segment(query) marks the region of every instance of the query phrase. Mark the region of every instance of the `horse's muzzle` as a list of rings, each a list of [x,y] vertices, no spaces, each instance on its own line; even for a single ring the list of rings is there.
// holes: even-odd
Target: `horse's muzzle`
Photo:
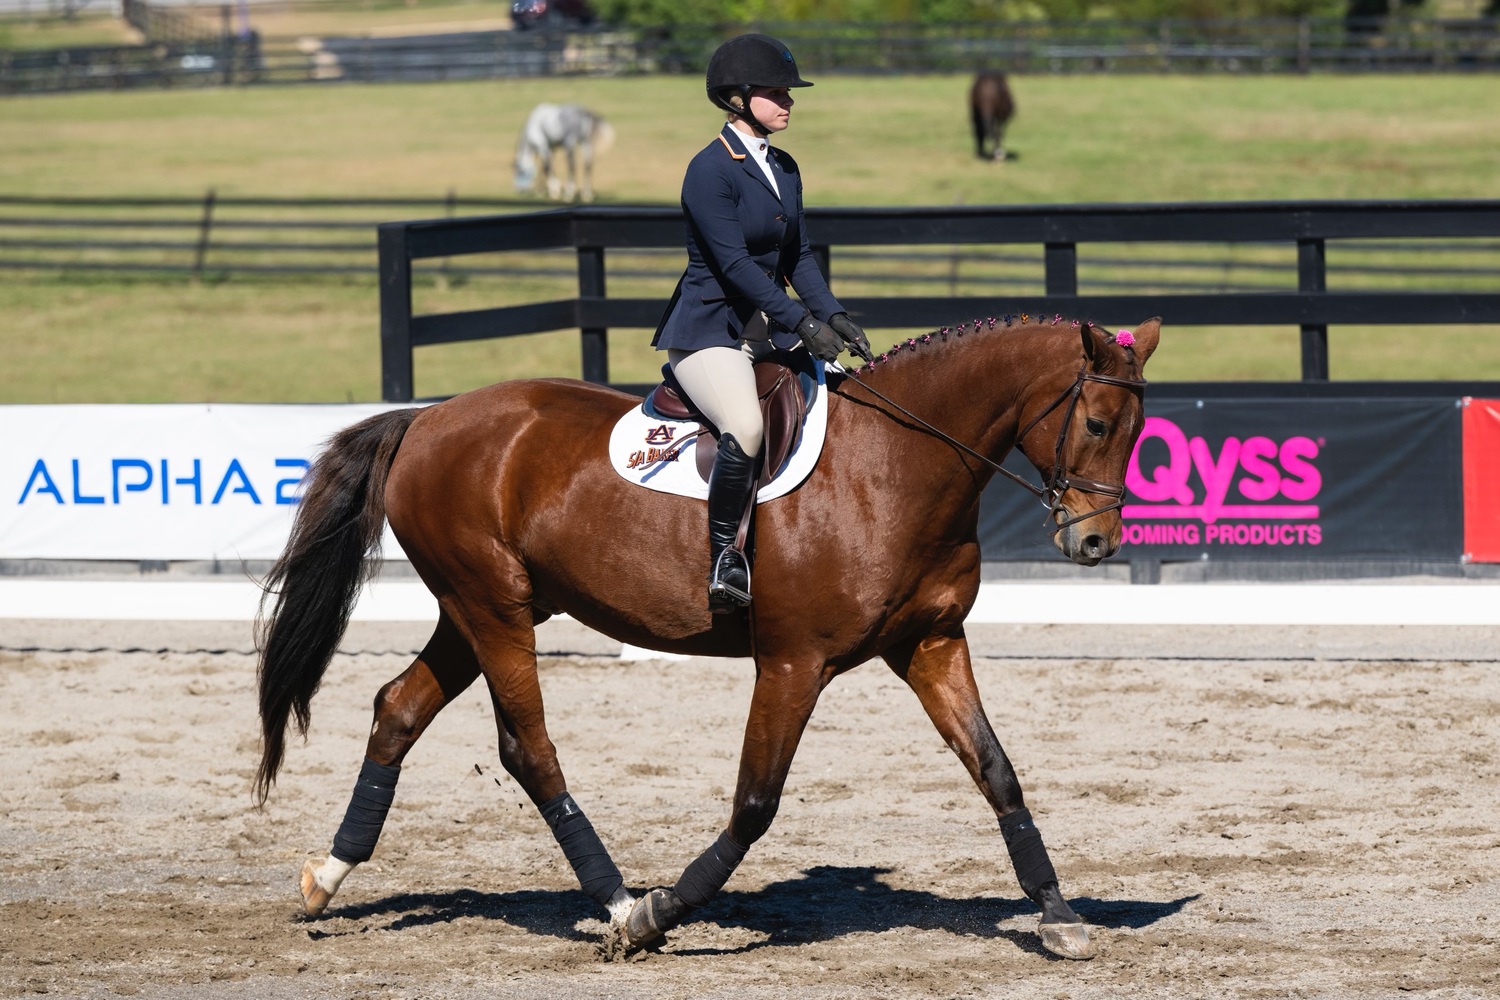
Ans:
[[[1062,527],[1053,536],[1054,542],[1061,552],[1077,564],[1090,567],[1115,554],[1120,547],[1121,527],[1118,510],[1106,510],[1095,516],[1086,516]],[[1058,507],[1054,513],[1054,518],[1060,523],[1075,519],[1078,515],[1064,507]]]

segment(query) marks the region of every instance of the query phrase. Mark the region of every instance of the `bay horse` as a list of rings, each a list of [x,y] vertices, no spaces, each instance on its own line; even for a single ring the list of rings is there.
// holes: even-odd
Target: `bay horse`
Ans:
[[[1015,103],[1004,73],[985,70],[977,75],[970,92],[970,108],[977,155],[981,160],[1002,160],[1015,157],[1004,149],[1003,140],[1005,129],[1015,110]]]
[[[606,949],[620,954],[652,945],[715,894],[773,820],[795,751],[821,691],[842,672],[878,656],[909,686],[994,811],[1021,888],[1040,908],[1039,934],[1044,947],[1067,958],[1092,957],[1087,929],[1066,901],[1013,769],[981,706],[963,626],[981,582],[977,525],[981,490],[998,469],[1014,446],[1041,472],[1047,522],[1063,555],[1091,566],[1118,550],[1126,464],[1143,426],[1144,365],[1159,342],[1158,318],[1113,336],[1092,323],[1022,318],[959,325],[898,344],[870,365],[828,378],[827,450],[803,485],[757,510],[754,605],[738,614],[711,614],[707,601],[706,504],[628,484],[605,460],[611,426],[641,398],[569,378],[521,380],[491,385],[427,407],[388,411],[340,431],[316,458],[285,549],[264,583],[275,607],[259,621],[259,702],[264,744],[254,789],[263,804],[282,764],[289,718],[305,736],[313,696],[339,643],[386,521],[440,607],[435,632],[412,664],[377,693],[364,764],[328,859],[302,868],[301,889],[305,914],[319,916],[354,866],[369,859],[391,804],[402,759],[442,708],[482,675],[495,709],[500,761],[542,813],[586,893],[610,914]],[[756,673],[730,818],[715,843],[689,864],[675,885],[634,896],[568,788],[546,726],[536,658],[534,625],[560,612],[621,642],[681,654],[753,657]]]

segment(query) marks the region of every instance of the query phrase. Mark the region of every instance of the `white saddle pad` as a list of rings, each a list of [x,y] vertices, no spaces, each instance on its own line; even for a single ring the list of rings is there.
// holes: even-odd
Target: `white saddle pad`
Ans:
[[[717,447],[712,436],[696,434],[699,424],[693,420],[671,420],[647,413],[642,404],[625,413],[613,428],[608,447],[609,464],[627,481],[656,491],[707,500],[709,486],[697,469],[697,447]],[[816,366],[817,383],[808,413],[804,419],[800,440],[772,479],[757,492],[756,501],[761,503],[787,494],[801,484],[814,468],[824,442],[827,417],[825,370],[821,364]]]

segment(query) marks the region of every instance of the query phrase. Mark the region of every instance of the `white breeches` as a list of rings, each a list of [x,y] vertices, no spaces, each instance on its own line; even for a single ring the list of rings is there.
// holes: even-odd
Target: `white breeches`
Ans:
[[[747,455],[754,456],[760,449],[764,435],[762,418],[752,366],[755,360],[772,352],[774,348],[769,339],[742,339],[737,347],[712,347],[691,351],[672,349],[668,351],[669,363],[676,378],[696,406],[723,433],[731,433]]]

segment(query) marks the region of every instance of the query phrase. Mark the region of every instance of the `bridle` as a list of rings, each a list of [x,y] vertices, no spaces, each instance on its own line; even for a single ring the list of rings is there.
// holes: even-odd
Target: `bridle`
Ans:
[[[1015,444],[1019,446],[1024,437],[1054,410],[1067,401],[1068,405],[1055,445],[1053,467],[1041,487],[1014,473],[912,413],[847,370],[841,369],[857,384],[941,439],[965,452],[1034,494],[1048,509],[1047,519],[1052,534],[1089,518],[1124,507],[1125,484],[1108,484],[1085,478],[1068,476],[1065,472],[1065,451],[1067,436],[1085,382],[1092,381],[1135,389],[1146,387],[1146,379],[1107,375],[1090,371],[1086,362],[1080,369],[1072,385],[1066,388],[1016,435]],[[1107,505],[1061,521],[1057,521],[1062,496],[1070,490],[1111,497],[1113,501]]]

